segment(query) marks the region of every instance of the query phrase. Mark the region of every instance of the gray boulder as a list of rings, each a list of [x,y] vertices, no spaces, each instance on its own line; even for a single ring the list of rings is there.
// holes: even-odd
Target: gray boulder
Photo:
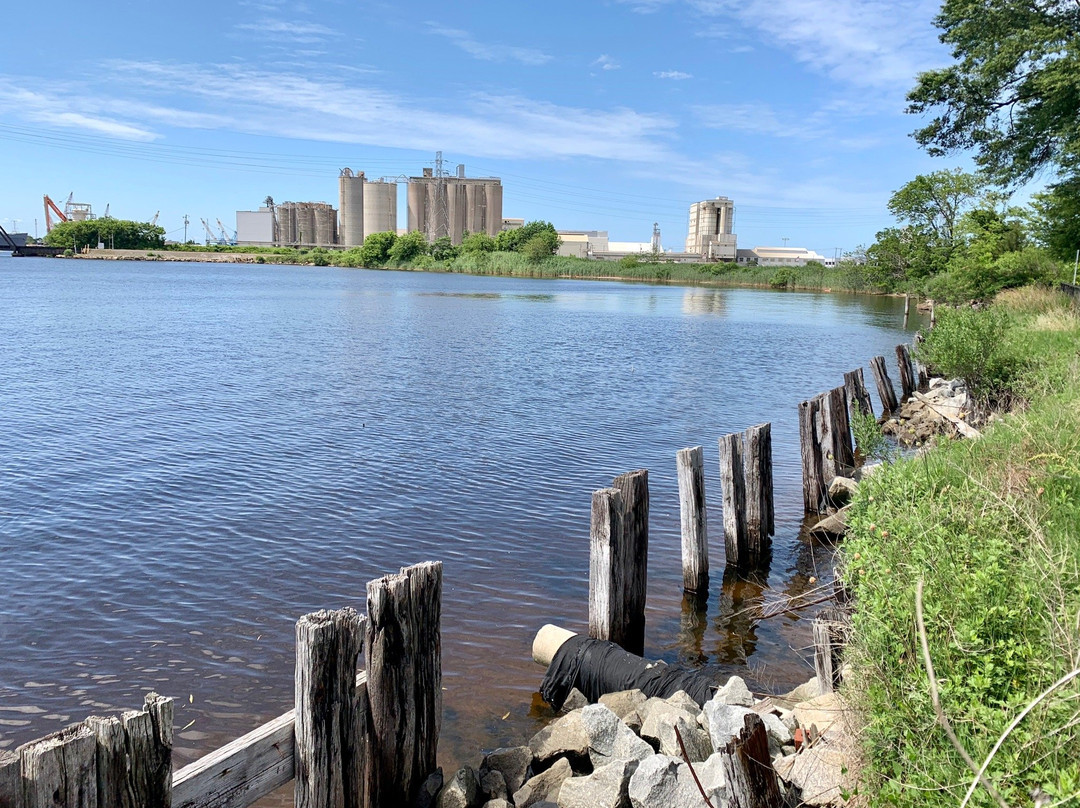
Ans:
[[[574,777],[563,781],[558,796],[558,805],[562,808],[624,808],[628,799],[628,789],[631,776],[638,765],[637,761],[617,761],[604,766],[586,777]]]
[[[794,739],[791,731],[778,716],[770,712],[761,715],[768,737],[769,752],[770,756],[780,753],[783,747],[792,744]]]
[[[530,741],[529,746],[533,753],[538,768],[545,768],[550,761],[560,757],[568,757],[575,766],[588,759],[589,737],[582,718],[582,710],[577,710],[557,719],[534,736]]]
[[[642,738],[650,743],[663,755],[679,758],[683,755],[676,736],[676,728],[686,747],[686,752],[692,762],[704,761],[713,751],[708,734],[699,727],[695,715],[681,708],[662,702],[651,709],[641,731]]]
[[[504,799],[494,799],[483,804],[482,808],[514,808],[513,804]]]
[[[582,692],[576,688],[572,688],[563,705],[559,712],[568,713],[586,706],[590,703],[586,696]]]
[[[754,698],[745,683],[743,679],[737,676],[732,676],[724,686],[717,691],[713,698],[714,700],[718,699],[725,704],[746,707],[752,707],[754,703]]]
[[[653,748],[618,719],[614,712],[602,704],[594,704],[582,710],[582,720],[589,738],[589,755],[593,768],[596,769],[613,761],[639,760],[653,754]]]
[[[838,505],[846,503],[854,497],[858,490],[858,482],[851,478],[841,476],[837,476],[830,483],[828,489],[828,496],[831,502]]]
[[[694,767],[703,789],[714,806],[721,806],[726,804],[727,792],[722,763],[723,754],[715,753],[706,760]],[[686,772],[687,776],[692,777],[692,773]]]
[[[438,808],[479,808],[483,800],[476,774],[472,768],[464,765],[443,788],[439,795],[437,803]]]
[[[638,712],[635,710],[626,714],[622,719],[623,723],[629,728],[636,733],[640,733],[641,728],[643,723],[642,718]]]
[[[521,788],[527,777],[527,773],[533,760],[533,753],[530,747],[523,746],[496,749],[484,757],[480,768],[482,775],[486,770],[497,771],[503,776],[508,793],[512,794]]]
[[[508,799],[509,793],[505,779],[501,772],[493,769],[488,769],[480,771],[479,778],[479,785],[484,796],[487,800],[502,799]]]
[[[689,767],[673,758],[661,755],[655,755],[639,763],[630,780],[628,794],[632,808],[656,808],[660,806],[667,808],[701,808],[702,800],[689,772]],[[680,769],[686,770],[686,777],[679,780]]]
[[[718,751],[724,748],[731,739],[743,731],[744,727],[744,716],[754,713],[750,709],[734,705],[728,705],[715,698],[706,704],[703,711],[706,721],[706,725],[713,748]]]
[[[641,690],[627,690],[602,695],[598,702],[608,707],[623,721],[629,713],[634,712],[647,700]]]
[[[435,806],[439,793],[442,788],[444,780],[442,768],[440,767],[433,772],[428,777],[421,786],[414,803],[414,808],[431,808]]]
[[[696,715],[700,711],[701,707],[687,692],[681,690],[664,700],[669,704],[684,710],[692,715]]]
[[[571,777],[573,772],[569,761],[565,758],[560,758],[547,770],[531,778],[519,789],[513,794],[513,801],[516,808],[528,808],[546,801],[555,801],[563,782]]]

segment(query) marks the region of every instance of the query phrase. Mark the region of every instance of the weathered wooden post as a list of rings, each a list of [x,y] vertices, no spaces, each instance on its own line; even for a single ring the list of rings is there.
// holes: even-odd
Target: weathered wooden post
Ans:
[[[702,446],[682,449],[677,452],[678,483],[680,499],[682,559],[684,590],[692,592],[700,592],[708,589],[709,566],[703,452]]]
[[[97,745],[93,730],[84,724],[77,724],[20,748],[24,808],[98,808],[96,753]]]
[[[744,566],[749,562],[748,537],[746,515],[746,498],[742,433],[732,433],[719,438],[720,468],[725,538],[726,564],[734,566]]]
[[[896,346],[895,350],[897,359],[902,391],[901,400],[904,401],[908,400],[916,390],[916,376],[909,350],[906,344],[901,344]]]
[[[364,645],[367,674],[366,742],[364,752],[364,796],[367,806],[411,806],[425,780],[436,768],[436,754],[442,718],[441,624],[442,562],[423,562],[367,584],[367,618]]]
[[[844,374],[845,388],[853,413],[857,407],[864,415],[873,415],[872,401],[865,387],[863,369],[859,368]]]
[[[779,781],[770,757],[767,731],[761,718],[754,713],[744,716],[744,729],[722,749],[721,765],[728,791],[727,806],[731,808],[781,808],[785,803],[779,787]]]
[[[904,310],[903,325],[906,329],[908,323],[910,306],[910,298],[909,294],[905,294]]]
[[[854,471],[854,449],[848,412],[848,399],[844,387],[837,387],[822,395],[821,417],[822,421],[819,432],[819,444],[822,454],[823,481],[826,489],[836,476],[848,476]]]
[[[930,329],[934,328],[936,324],[936,309],[935,302],[931,299],[930,306]]]
[[[898,404],[895,392],[886,369],[884,356],[874,356],[870,363],[883,409],[887,413],[892,413],[898,411]]]
[[[820,412],[822,403],[821,395],[800,402],[798,412],[800,436],[800,447],[802,474],[802,487],[805,512],[820,513],[827,495],[827,485],[823,480],[822,457],[819,435]]]
[[[756,565],[766,554],[770,538],[775,532],[775,518],[773,490],[771,432],[771,422],[749,427],[743,434],[743,454],[745,478],[746,518],[750,561]]]
[[[336,611],[318,611],[301,617],[296,624],[295,711],[295,804],[297,808],[362,808],[362,741],[358,732],[360,719],[356,689],[357,657],[362,647],[363,620],[352,608]]]
[[[0,754],[0,808],[22,808],[23,804],[20,765],[20,756],[13,751],[3,750]]]
[[[621,622],[625,603],[624,580],[623,499],[618,488],[605,488],[593,492],[591,506],[589,584],[589,636],[595,639],[615,641],[612,636]]]
[[[840,609],[824,609],[812,622],[812,631],[814,646],[814,658],[815,670],[821,693],[832,693],[840,682],[841,660],[843,647],[846,637],[846,616]]]
[[[648,470],[642,469],[615,477],[612,486],[620,491],[623,504],[623,555],[626,573],[623,585],[626,600],[622,624],[616,634],[623,638],[614,640],[626,650],[640,656],[644,654],[646,596],[647,592],[649,506]]]

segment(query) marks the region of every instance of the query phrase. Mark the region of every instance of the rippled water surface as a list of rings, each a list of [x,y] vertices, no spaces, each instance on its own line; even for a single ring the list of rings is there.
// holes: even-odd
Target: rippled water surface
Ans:
[[[134,708],[149,688],[176,698],[178,766],[292,707],[293,622],[311,609],[363,606],[366,581],[420,560],[443,560],[445,723],[440,755],[445,766],[477,761],[481,747],[523,742],[545,715],[533,698],[543,671],[530,660],[531,636],[545,622],[587,629],[589,494],[626,470],[649,468],[652,503],[646,655],[749,675],[759,687],[787,688],[808,678],[809,623],[793,615],[752,623],[744,610],[764,600],[807,590],[809,576],[828,574],[829,553],[798,538],[802,519],[796,403],[842,381],[842,374],[903,341],[901,300],[761,291],[286,267],[0,259],[0,747],[14,746],[96,712]],[[719,435],[763,421],[773,422],[777,523],[772,566],[763,582],[722,580],[723,548],[716,442]],[[675,450],[704,444],[714,579],[707,606],[683,603]]]

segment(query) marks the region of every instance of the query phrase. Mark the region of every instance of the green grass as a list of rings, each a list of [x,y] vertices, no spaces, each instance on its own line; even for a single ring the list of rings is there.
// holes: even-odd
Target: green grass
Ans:
[[[973,776],[936,721],[915,625],[915,588],[923,579],[927,635],[943,709],[969,755],[980,764],[1014,716],[1051,683],[1080,664],[1080,320],[1063,299],[1049,295],[1039,306],[1007,296],[997,305],[1009,323],[1003,340],[1029,360],[1014,382],[1014,398],[1028,401],[1027,408],[996,421],[978,441],[944,442],[923,456],[895,463],[864,481],[852,509],[849,534],[841,550],[841,573],[855,597],[854,638],[848,652],[852,668],[847,687],[865,721],[864,744],[867,765],[862,789],[874,804],[958,806]],[[1034,788],[1065,804],[1080,805],[1080,690],[1074,682],[1037,707],[1006,740],[987,772],[1009,805],[1030,805]],[[981,787],[972,799],[975,805],[995,804]]]

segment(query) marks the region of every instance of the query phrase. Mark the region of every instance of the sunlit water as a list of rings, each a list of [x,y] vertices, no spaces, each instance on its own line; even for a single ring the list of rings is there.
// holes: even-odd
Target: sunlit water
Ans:
[[[808,612],[753,622],[747,608],[810,588],[810,576],[829,576],[831,555],[803,540],[796,402],[842,382],[843,373],[911,338],[902,330],[902,300],[837,295],[287,267],[0,259],[0,749],[14,746],[94,713],[135,708],[150,688],[176,699],[176,761],[179,766],[292,707],[293,622],[309,610],[364,605],[365,582],[412,562],[444,561],[443,650],[445,717],[440,756],[445,767],[478,760],[482,748],[524,742],[546,716],[533,697],[543,672],[529,658],[532,635],[545,622],[587,629],[589,494],[626,470],[650,469],[651,509],[646,655],[746,675],[758,689],[788,688],[810,677]],[[772,565],[762,584],[724,580],[716,438],[764,420],[773,422],[777,524]],[[713,582],[705,608],[682,601],[675,450],[700,443],[705,449]]]

